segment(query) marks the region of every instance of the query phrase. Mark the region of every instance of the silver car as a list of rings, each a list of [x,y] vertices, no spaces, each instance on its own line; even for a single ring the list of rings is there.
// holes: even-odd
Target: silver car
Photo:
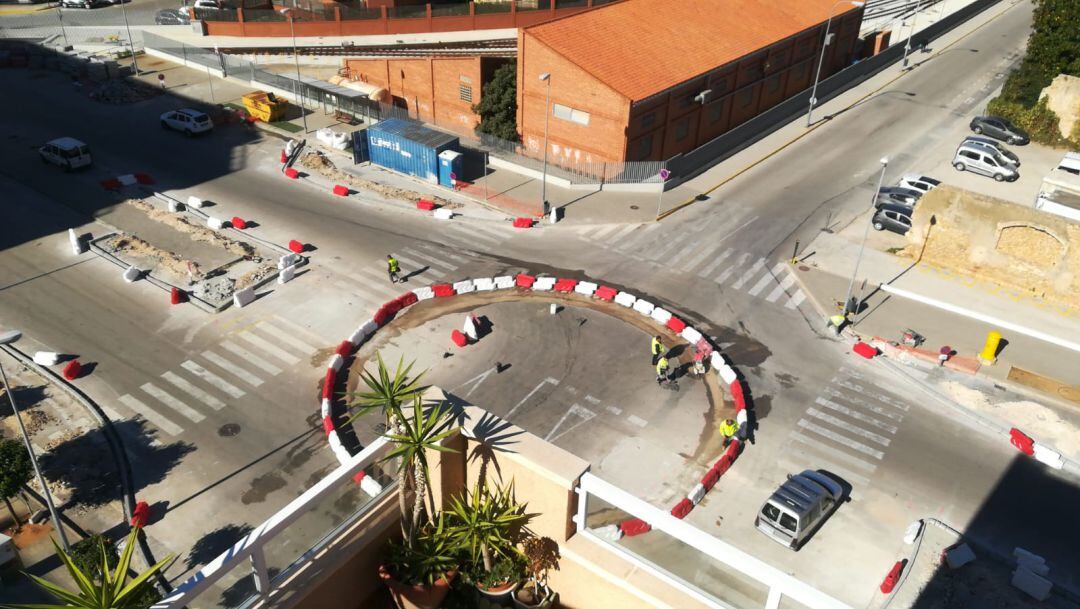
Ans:
[[[755,519],[755,527],[777,542],[797,551],[835,510],[844,498],[844,490],[838,482],[820,471],[806,470],[796,475],[788,475],[787,479],[769,498],[763,505]]]
[[[959,171],[970,171],[977,174],[989,176],[999,182],[1014,181],[1020,176],[1015,168],[1003,157],[984,148],[968,145],[961,145],[957,150],[952,163],[955,169]]]
[[[920,191],[904,187],[891,187],[887,186],[879,189],[876,198],[875,208],[890,204],[901,205],[911,208],[914,207],[923,193]]]
[[[1018,156],[1002,144],[990,138],[977,136],[967,136],[961,144],[961,146],[968,145],[983,148],[1000,155],[1017,169],[1021,165],[1020,160]]]
[[[918,174],[905,174],[896,186],[919,191],[924,194],[939,185],[940,181],[934,178]]]

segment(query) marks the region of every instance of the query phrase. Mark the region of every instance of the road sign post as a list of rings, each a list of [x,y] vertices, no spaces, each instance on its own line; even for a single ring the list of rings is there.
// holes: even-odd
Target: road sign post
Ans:
[[[664,193],[664,187],[671,174],[669,170],[665,169],[660,169],[659,173],[660,181],[660,187],[658,197],[658,202],[657,206],[656,219],[659,220],[661,211],[662,198]]]

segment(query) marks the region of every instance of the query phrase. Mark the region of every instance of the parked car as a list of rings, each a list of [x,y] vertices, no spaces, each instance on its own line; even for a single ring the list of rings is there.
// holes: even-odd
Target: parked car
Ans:
[[[1056,169],[1076,176],[1080,176],[1080,152],[1067,152],[1059,163]]]
[[[973,132],[979,135],[985,134],[993,138],[1017,145],[1023,145],[1029,143],[1030,139],[1027,133],[1020,129],[1004,118],[992,116],[976,116],[970,123],[970,127]]]
[[[160,119],[162,127],[176,130],[184,133],[189,136],[210,131],[213,129],[213,124],[210,118],[207,114],[200,111],[188,108],[183,108],[176,110],[167,112],[161,115]]]
[[[87,145],[79,140],[69,137],[62,137],[48,142],[38,149],[42,161],[62,167],[68,171],[82,167],[89,166],[92,162],[91,154]]]
[[[60,0],[60,6],[63,8],[78,8],[89,9],[106,4],[108,3],[102,0]]]
[[[1005,146],[999,142],[993,139],[979,136],[967,136],[961,143],[961,145],[972,145],[990,150],[999,154],[1015,168],[1019,167],[1021,163],[1019,157]]]
[[[939,185],[940,181],[930,177],[917,174],[905,174],[899,181],[898,186],[904,188],[914,190],[924,194]]]
[[[871,221],[874,228],[879,231],[888,230],[903,235],[910,229],[912,224],[911,217],[912,209],[908,206],[887,204],[878,207]]]
[[[764,503],[755,519],[755,527],[777,542],[797,551],[833,512],[843,499],[844,491],[840,484],[820,471],[806,470],[796,475],[788,475],[787,479]]]
[[[155,23],[159,25],[190,25],[190,17],[186,9],[164,9],[157,12],[155,19]]]
[[[961,145],[957,150],[953,160],[953,167],[959,171],[970,171],[977,174],[989,176],[999,182],[1014,181],[1020,176],[1014,167],[998,154],[990,152],[983,148],[967,145]]]
[[[891,204],[904,206],[908,208],[914,207],[918,200],[923,195],[921,191],[903,187],[882,187],[878,192],[876,198],[875,207]]]

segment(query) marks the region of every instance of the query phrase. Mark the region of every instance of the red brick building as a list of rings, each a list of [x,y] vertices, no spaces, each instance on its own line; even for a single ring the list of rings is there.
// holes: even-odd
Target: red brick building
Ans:
[[[626,0],[582,13],[518,30],[518,128],[526,147],[542,155],[548,84],[539,80],[540,74],[550,73],[549,154],[553,160],[596,162],[662,160],[693,149],[812,85],[830,8],[835,11],[829,32],[835,35],[826,50],[821,79],[850,64],[862,17],[862,8],[829,0]]]

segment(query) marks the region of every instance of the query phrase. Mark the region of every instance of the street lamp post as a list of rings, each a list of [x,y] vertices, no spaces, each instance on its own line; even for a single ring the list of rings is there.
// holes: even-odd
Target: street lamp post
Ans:
[[[825,50],[831,41],[830,35],[831,20],[833,16],[833,11],[838,5],[846,2],[856,7],[861,7],[865,5],[865,1],[859,0],[837,0],[830,9],[826,27],[824,39],[812,89],[811,97],[809,101],[809,108],[807,118],[807,127],[810,127],[812,123],[812,113],[817,101],[816,96],[816,91],[823,64]]]
[[[70,546],[61,521],[54,505],[49,488],[42,474],[31,442],[16,404],[11,386],[7,378],[1,362],[0,363],[0,375],[11,407],[17,422],[33,466],[35,474],[42,489],[46,504],[64,550],[70,553]],[[21,332],[14,330],[0,334],[0,345],[10,345],[21,338]]]
[[[905,45],[902,65],[904,68],[908,68],[909,60],[908,56],[911,49],[911,44],[917,16],[921,9],[921,0],[917,2],[915,13],[912,16],[912,21],[909,30],[909,35]]]
[[[550,105],[551,91],[551,86],[550,73],[543,73],[539,75],[539,80],[546,83],[547,87],[546,92],[545,115],[544,138],[543,172],[542,191],[541,195],[543,212],[545,215],[549,213],[549,204],[546,195],[546,184],[548,161],[548,134],[549,122],[551,111]]]
[[[869,230],[872,221],[867,222],[851,280],[849,285],[844,303],[844,315],[857,312],[857,307],[853,311],[851,304],[854,284],[864,251],[866,242],[868,238]],[[881,167],[882,165],[878,183],[873,196],[871,204],[871,209],[875,209],[878,196],[882,186],[885,172],[889,161],[888,157],[884,157],[880,159]]]
[[[303,102],[302,83],[300,79],[300,71],[294,25],[294,20],[293,10],[287,10],[283,12],[289,17],[290,29],[294,58],[294,63],[296,71],[296,89],[295,94],[297,97],[301,112],[305,135],[309,132],[306,117],[306,112]]]
[[[120,3],[127,34],[132,61],[136,76],[139,76],[139,69],[137,63],[130,26],[126,13],[126,9],[124,0],[120,0]]]

